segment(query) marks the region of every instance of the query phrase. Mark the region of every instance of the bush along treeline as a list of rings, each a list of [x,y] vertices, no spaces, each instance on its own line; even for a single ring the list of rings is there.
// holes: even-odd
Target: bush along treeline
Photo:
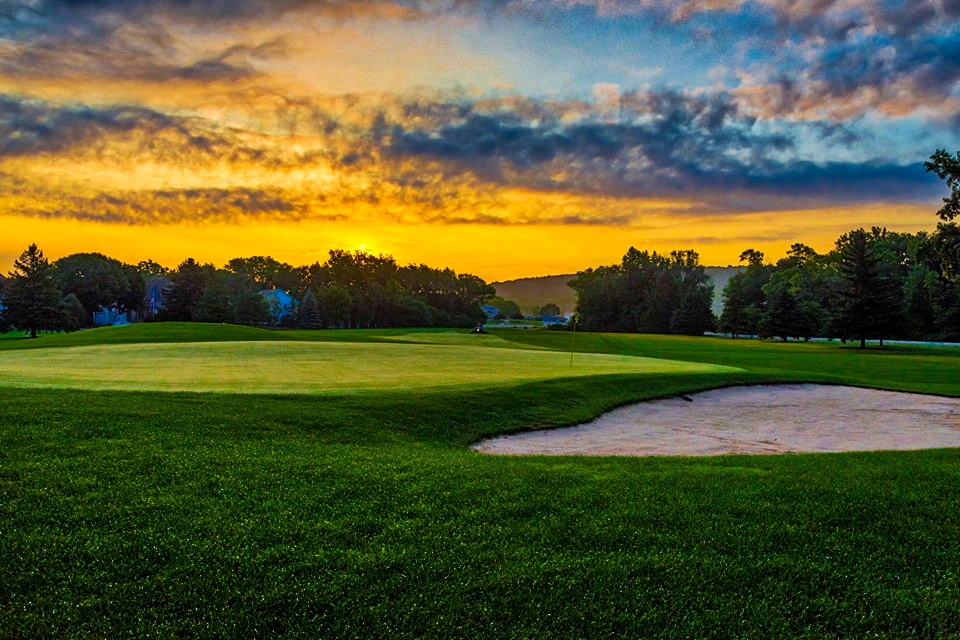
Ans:
[[[960,228],[954,223],[940,223],[935,233],[895,233],[882,228],[853,230],[841,236],[832,251],[822,255],[802,243],[793,244],[785,257],[773,264],[765,264],[762,252],[749,249],[739,255],[745,269],[730,280],[722,293],[724,306],[718,325],[719,330],[733,336],[752,335],[767,337],[807,339],[816,336],[858,341],[891,339],[960,341]]]
[[[659,333],[699,335],[714,328],[716,319],[711,309],[713,285],[700,263],[697,252],[690,250],[671,251],[669,255],[640,251],[631,247],[618,264],[582,271],[569,284],[577,293],[576,317],[577,327],[589,331]]]
[[[0,279],[0,331],[19,328],[35,337],[38,331],[68,331],[94,325],[131,321],[135,319],[296,326],[308,328],[425,327],[471,327],[485,318],[480,304],[495,291],[479,277],[421,265],[398,266],[393,257],[332,249],[326,262],[297,267],[263,256],[232,259],[222,268],[188,259],[172,270],[148,260],[132,266],[98,253],[78,253],[50,262],[34,243],[16,261],[8,278]]]

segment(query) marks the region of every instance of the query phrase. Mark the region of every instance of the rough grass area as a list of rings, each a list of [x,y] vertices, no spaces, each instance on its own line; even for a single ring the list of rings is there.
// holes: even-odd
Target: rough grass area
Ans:
[[[960,353],[948,350],[878,350],[866,354],[837,347],[651,337],[577,335],[577,349],[718,364],[741,363],[744,372],[619,374],[520,382],[496,387],[392,389],[317,396],[0,389],[0,637],[438,637],[570,637],[944,638],[960,636],[960,450],[704,458],[500,458],[473,453],[465,445],[491,434],[578,423],[622,403],[731,384],[805,379],[960,393]],[[568,348],[544,331],[523,340],[528,346]],[[362,341],[363,333],[314,332],[328,341]],[[502,359],[531,351],[485,348]],[[403,339],[400,333],[367,333],[368,340]],[[130,334],[88,332],[114,339],[122,343]],[[231,349],[239,332],[224,327]]]
[[[380,389],[413,389],[427,387],[472,385],[495,386],[543,379],[624,373],[645,374],[661,373],[682,374],[738,371],[732,367],[610,354],[566,354],[555,351],[523,349],[494,349],[471,346],[487,336],[452,335],[459,344],[426,345],[418,344],[275,342],[222,342],[103,345],[55,349],[0,352],[0,386],[110,390],[152,390],[239,393],[338,393]],[[510,344],[490,336],[489,342]],[[472,339],[471,345],[463,344],[462,338]]]

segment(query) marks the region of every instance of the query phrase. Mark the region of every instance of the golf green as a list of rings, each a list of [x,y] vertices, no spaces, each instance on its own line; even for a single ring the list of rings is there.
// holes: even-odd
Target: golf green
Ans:
[[[246,393],[342,393],[351,391],[473,385],[486,386],[559,378],[629,373],[699,373],[740,371],[733,367],[650,358],[605,354],[565,353],[556,351],[494,348],[461,345],[361,343],[271,342],[205,342],[197,343],[97,345],[55,349],[0,352],[0,386],[28,388],[69,388],[99,390],[147,390]]]

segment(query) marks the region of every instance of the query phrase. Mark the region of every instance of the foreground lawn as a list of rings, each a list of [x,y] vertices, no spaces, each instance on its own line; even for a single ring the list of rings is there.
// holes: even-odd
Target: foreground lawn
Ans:
[[[770,345],[643,336],[577,336],[579,350],[740,366],[746,371],[662,371],[514,382],[496,387],[387,389],[328,395],[243,395],[4,388],[0,392],[0,637],[250,637],[280,634],[293,637],[956,637],[960,631],[960,451],[681,458],[499,458],[474,454],[466,445],[488,434],[580,422],[625,402],[736,383],[853,377],[861,385],[954,388],[960,378],[960,357],[949,351],[888,351],[865,354],[822,345]],[[555,346],[551,333],[503,332],[496,336],[536,350],[487,349],[502,361]],[[462,337],[368,333],[376,341],[439,341],[456,347]],[[363,335],[315,332],[354,343]],[[235,348],[237,331],[225,327],[227,348]]]

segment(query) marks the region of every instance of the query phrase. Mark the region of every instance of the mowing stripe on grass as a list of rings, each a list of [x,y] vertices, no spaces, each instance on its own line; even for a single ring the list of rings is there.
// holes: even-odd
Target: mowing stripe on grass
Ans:
[[[89,346],[58,349],[0,352],[0,386],[35,388],[69,388],[103,390],[149,390],[242,393],[340,393],[365,390],[420,388],[470,385],[487,386],[557,378],[612,374],[736,372],[740,369],[716,365],[607,354],[577,354],[572,367],[568,353],[537,350],[495,349],[482,347],[406,344],[283,342],[220,342]]]

